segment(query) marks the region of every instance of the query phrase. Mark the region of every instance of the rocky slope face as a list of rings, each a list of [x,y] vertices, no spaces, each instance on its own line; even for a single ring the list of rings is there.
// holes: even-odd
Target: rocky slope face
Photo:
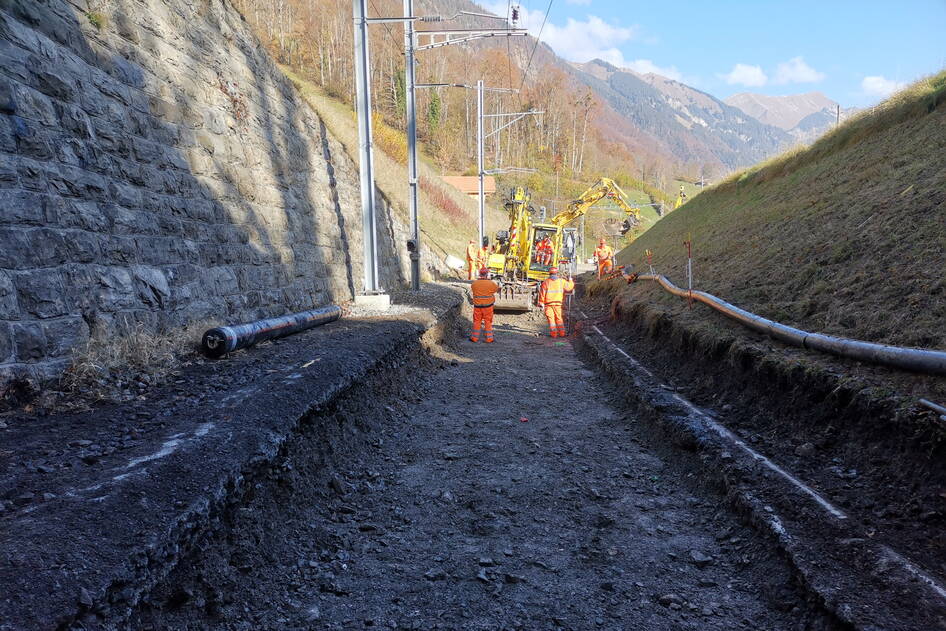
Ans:
[[[742,111],[685,84],[654,74],[642,75],[627,69],[621,69],[599,59],[583,64],[572,64],[579,79],[598,93],[625,121],[625,125],[637,127],[650,135],[654,144],[663,148],[680,162],[717,164],[729,169],[754,163],[775,153],[785,146],[792,138],[782,130],[748,116]]]
[[[50,378],[64,369],[70,349],[98,331],[109,336],[133,328],[160,330],[203,319],[237,320],[268,316],[350,299],[361,286],[361,225],[357,168],[272,62],[236,11],[225,0],[140,2],[115,0],[92,12],[79,0],[12,0],[0,4],[0,384],[14,376]],[[403,229],[386,209],[379,226],[385,287],[401,284],[406,266],[393,245],[402,240]]]

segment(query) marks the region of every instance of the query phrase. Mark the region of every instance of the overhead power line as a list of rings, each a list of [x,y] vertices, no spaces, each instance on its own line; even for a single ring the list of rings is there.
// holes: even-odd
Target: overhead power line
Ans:
[[[529,70],[538,45],[539,44],[542,32],[546,23],[554,0],[550,0],[541,26],[539,32],[536,37],[536,40],[521,81],[519,90],[521,91],[527,79]]]

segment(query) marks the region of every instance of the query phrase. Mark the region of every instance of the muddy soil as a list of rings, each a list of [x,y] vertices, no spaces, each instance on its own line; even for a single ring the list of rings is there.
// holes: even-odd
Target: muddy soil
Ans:
[[[625,414],[605,381],[581,362],[570,343],[541,336],[542,323],[526,316],[499,316],[495,344],[460,342],[442,358],[359,387],[336,406],[310,419],[305,434],[285,451],[281,465],[253,484],[251,493],[219,519],[219,527],[138,610],[133,627],[145,629],[546,629],[688,629],[819,630],[836,628],[795,583],[788,567],[767,541],[728,511],[721,496],[701,483],[694,467],[665,460],[644,426]]]

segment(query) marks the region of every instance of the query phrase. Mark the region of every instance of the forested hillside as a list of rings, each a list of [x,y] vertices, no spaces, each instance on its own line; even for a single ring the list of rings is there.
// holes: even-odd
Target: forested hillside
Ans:
[[[487,86],[520,89],[517,94],[487,93],[485,106],[488,113],[532,108],[546,112],[534,121],[523,121],[486,140],[489,167],[524,166],[536,169],[544,176],[532,178],[533,189],[551,199],[579,191],[598,175],[607,175],[634,189],[638,180],[666,193],[673,193],[675,176],[695,177],[709,162],[719,174],[738,164],[747,164],[776,149],[779,139],[766,137],[764,147],[753,154],[731,150],[732,130],[692,130],[675,122],[671,111],[658,118],[639,116],[628,111],[625,101],[610,99],[612,88],[603,89],[595,78],[581,72],[531,37],[500,38],[420,52],[417,73],[418,82],[474,84],[481,77]],[[352,99],[352,4],[338,0],[233,0],[277,59],[334,97],[350,103]],[[476,99],[473,90],[445,88],[418,91],[418,133],[434,166],[443,173],[470,174],[475,172]],[[405,98],[402,26],[398,23],[371,26],[372,81],[375,113],[394,130],[403,130]],[[461,10],[483,12],[481,7],[465,0],[418,0],[415,4],[415,14],[451,17]],[[401,16],[403,5],[395,0],[374,0],[368,5],[372,16]],[[503,21],[463,16],[448,23],[458,27],[502,27]],[[444,25],[417,23],[418,31]],[[751,119],[749,125],[774,130]]]

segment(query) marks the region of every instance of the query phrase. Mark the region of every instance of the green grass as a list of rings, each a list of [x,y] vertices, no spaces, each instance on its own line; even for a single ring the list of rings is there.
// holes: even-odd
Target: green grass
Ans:
[[[97,30],[101,30],[106,24],[107,19],[103,13],[96,11],[86,11],[85,16],[92,26],[94,26]]]
[[[678,194],[682,184],[684,191],[688,197],[692,199],[693,197],[701,192],[700,186],[688,180],[674,179],[673,186],[674,198]]]
[[[796,148],[732,176],[692,198],[685,206],[661,220],[618,255],[618,262],[641,264],[646,248],[653,251],[656,268],[676,282],[685,282],[685,239],[692,235],[694,258],[694,285],[757,313],[805,329],[890,344],[946,349],[946,137],[946,71],[918,82],[830,132],[808,148]],[[681,301],[670,300],[664,304],[681,314]],[[664,300],[648,291],[649,299]]]

